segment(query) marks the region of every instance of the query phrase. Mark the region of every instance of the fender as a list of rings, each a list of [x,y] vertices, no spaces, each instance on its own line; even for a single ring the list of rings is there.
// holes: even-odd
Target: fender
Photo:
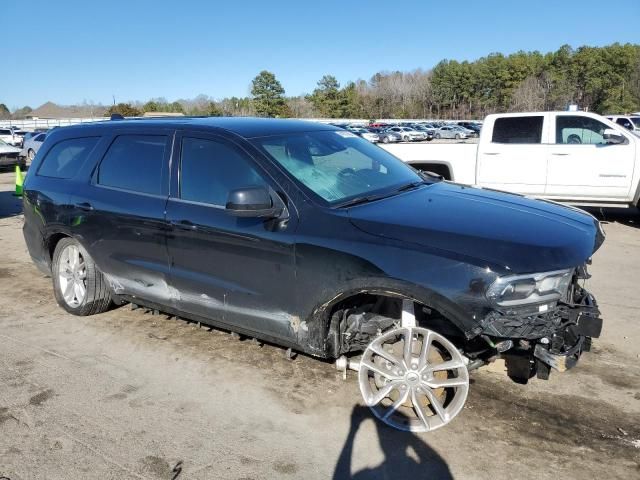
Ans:
[[[307,345],[310,350],[321,356],[335,357],[339,356],[335,342],[330,333],[331,322],[330,313],[338,303],[352,296],[363,293],[377,294],[391,297],[406,298],[437,310],[469,337],[473,336],[470,328],[471,315],[453,302],[433,290],[400,280],[375,277],[364,277],[347,282],[334,289],[335,294],[316,304],[313,310],[306,318],[306,329],[302,328],[298,333],[300,343]]]

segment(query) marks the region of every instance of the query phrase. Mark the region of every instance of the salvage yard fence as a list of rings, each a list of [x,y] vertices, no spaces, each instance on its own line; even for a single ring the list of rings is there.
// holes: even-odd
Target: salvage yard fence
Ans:
[[[31,131],[38,129],[48,129],[85,123],[91,123],[104,121],[108,121],[110,117],[78,117],[76,118],[34,118],[22,120],[0,120],[0,128],[15,127],[22,130]],[[352,119],[318,118],[312,118],[302,119],[298,120],[304,120],[325,123],[352,124],[357,125],[367,125],[371,121],[368,119]],[[439,121],[431,119],[376,119],[377,122],[389,124],[418,122],[433,121]],[[445,122],[451,122],[455,120],[445,120]],[[130,118],[142,118],[140,117],[127,117]]]
[[[15,127],[23,130],[32,131],[38,129],[50,129],[54,127],[59,127],[79,124],[84,123],[91,123],[101,121],[109,120],[109,117],[94,117],[84,118],[78,117],[76,118],[58,118],[54,119],[42,118],[36,118],[21,120],[0,120],[0,128]]]

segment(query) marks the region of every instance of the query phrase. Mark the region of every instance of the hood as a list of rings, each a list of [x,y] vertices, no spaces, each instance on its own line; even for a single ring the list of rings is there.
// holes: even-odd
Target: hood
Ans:
[[[0,144],[0,154],[18,153],[22,151],[20,150],[22,149],[8,145]]]
[[[440,182],[378,201],[349,208],[350,221],[358,228],[370,234],[431,248],[437,253],[455,258],[473,260],[477,264],[490,266],[498,271],[518,273],[542,272],[575,267],[583,264],[601,244],[604,237],[595,218],[575,208],[507,193]]]

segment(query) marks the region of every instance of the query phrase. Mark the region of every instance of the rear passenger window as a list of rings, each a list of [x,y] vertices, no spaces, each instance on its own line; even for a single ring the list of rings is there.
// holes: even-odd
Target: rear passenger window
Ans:
[[[38,171],[37,175],[42,176],[65,179],[72,178],[82,166],[89,155],[99,140],[99,137],[86,137],[64,140],[58,143],[51,148],[44,159]]]
[[[232,190],[253,186],[262,186],[267,184],[253,167],[250,160],[239,150],[231,145],[218,141],[194,138],[183,138],[180,171],[180,195],[182,199],[192,201],[222,206],[226,205],[229,193]]]
[[[98,173],[97,183],[101,185],[150,194],[162,194],[162,174],[167,140],[167,136],[145,135],[120,135],[114,140],[101,162]]]
[[[537,144],[541,143],[543,123],[543,116],[525,116],[523,117],[503,117],[496,119],[494,125],[492,142],[497,143],[522,144]]]

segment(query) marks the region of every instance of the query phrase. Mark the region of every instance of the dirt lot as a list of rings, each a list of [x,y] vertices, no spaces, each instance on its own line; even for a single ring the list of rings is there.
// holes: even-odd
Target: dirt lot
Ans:
[[[354,374],[345,383],[331,365],[303,356],[287,361],[282,349],[240,340],[228,334],[181,321],[130,310],[128,306],[95,317],[71,317],[55,305],[50,279],[42,277],[31,263],[21,236],[20,203],[9,193],[14,177],[8,173],[0,174],[0,476],[16,479],[142,478],[229,479],[291,478],[470,479],[640,478],[640,299],[637,293],[640,276],[640,217],[606,213],[608,240],[595,257],[588,286],[601,302],[605,324],[604,334],[576,368],[547,382],[535,380],[525,387],[510,382],[498,366],[474,372],[469,401],[461,415],[450,426],[430,434],[415,435],[393,431],[374,421],[361,405]]]

